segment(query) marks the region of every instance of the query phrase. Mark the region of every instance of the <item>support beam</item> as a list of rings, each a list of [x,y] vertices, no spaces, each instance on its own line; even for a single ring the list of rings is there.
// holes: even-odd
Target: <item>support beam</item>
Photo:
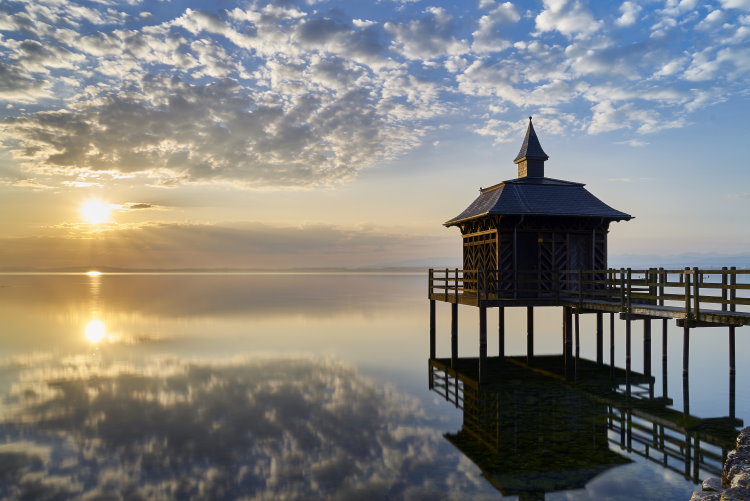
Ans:
[[[581,356],[581,327],[580,316],[577,312],[575,315],[575,324],[576,346],[576,357],[575,374],[575,378],[578,379],[578,366],[582,364],[580,364],[579,360]]]
[[[735,327],[734,324],[715,322],[701,321],[690,319],[677,319],[676,323],[678,327],[702,328],[719,327]]]
[[[729,368],[731,373],[734,374],[736,370],[735,347],[735,329],[737,329],[733,326],[729,328],[729,336],[728,340],[729,346]]]
[[[734,419],[736,416],[736,374],[734,371],[730,371],[729,390],[729,417]]]
[[[451,306],[451,368],[456,369],[458,362],[458,303],[452,303]]]
[[[683,329],[683,376],[686,377],[688,373],[689,369],[689,340],[690,328],[686,326]]]
[[[651,349],[652,345],[651,332],[651,320],[646,319],[648,320],[644,320],[643,343],[643,371],[646,376],[651,376]]]
[[[656,317],[656,316],[640,314],[623,312],[619,314],[621,320],[631,320],[635,321],[640,320],[645,320],[658,319],[662,317]]]
[[[499,356],[504,358],[505,354],[505,314],[504,307],[498,307],[499,315],[498,314],[499,319],[498,334],[499,348]]]
[[[689,380],[689,372],[683,372],[683,411],[685,415],[690,415],[690,403]]]
[[[480,306],[479,309],[479,365],[478,369],[479,375],[479,383],[481,384],[486,382],[487,378],[486,371],[487,373],[487,311],[486,307]]]
[[[563,342],[564,374],[566,378],[570,377],[572,374],[573,363],[572,356],[572,329],[572,307],[563,307]]]
[[[430,314],[429,312],[430,318],[429,342],[430,344],[430,359],[436,359],[436,304],[435,300],[430,300]]]
[[[668,320],[663,318],[662,323],[662,395],[664,398],[668,398],[668,328]]]
[[[630,381],[631,371],[631,325],[632,321],[628,318],[626,321],[626,394],[630,397],[631,387]]]
[[[530,366],[533,360],[534,354],[534,326],[533,307],[529,306],[527,309],[527,362]]]
[[[603,313],[597,311],[596,316],[596,358],[597,364],[602,365],[603,363]]]
[[[615,361],[615,313],[610,313],[610,372],[612,376],[614,375]]]

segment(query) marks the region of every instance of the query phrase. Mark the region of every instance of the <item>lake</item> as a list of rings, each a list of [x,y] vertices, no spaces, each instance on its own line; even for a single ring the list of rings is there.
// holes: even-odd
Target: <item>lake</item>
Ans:
[[[478,351],[478,310],[461,306],[459,350],[465,381],[429,363],[427,274],[77,274],[0,276],[0,397],[0,496],[4,499],[416,499],[687,500],[710,463],[703,451],[721,454],[722,444],[712,443],[726,435],[731,400],[735,417],[747,424],[750,413],[749,367],[738,363],[734,400],[730,399],[726,329],[693,329],[691,340],[691,369],[687,387],[682,377],[682,330],[670,322],[666,386],[662,370],[661,321],[653,323],[652,378],[635,378],[630,398],[619,383],[604,389],[599,367],[582,362],[581,384],[571,385],[496,359],[497,382],[482,390],[472,387],[471,374]],[[561,308],[536,308],[536,351],[541,363],[554,363],[561,350]],[[506,310],[506,354],[525,354],[525,309]],[[438,359],[449,357],[450,306],[438,302]],[[582,315],[581,356],[595,360],[594,318]],[[615,366],[624,367],[624,322],[617,321]],[[642,372],[641,331],[634,322],[633,369]],[[747,328],[737,328],[737,358],[750,352]],[[490,310],[489,333],[497,332],[497,310]],[[497,355],[497,336],[489,335],[489,354]],[[605,360],[609,355],[608,331],[605,327]],[[697,430],[685,444],[684,429]],[[689,415],[684,415],[686,394],[689,398]],[[462,392],[458,407],[451,397]]]

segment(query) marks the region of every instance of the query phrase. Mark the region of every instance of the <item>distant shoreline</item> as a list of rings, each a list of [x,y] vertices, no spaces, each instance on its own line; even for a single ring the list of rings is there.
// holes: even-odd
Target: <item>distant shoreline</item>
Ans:
[[[215,269],[211,268],[159,269],[128,269],[92,266],[87,268],[43,269],[0,269],[0,275],[84,275],[94,272],[105,275],[164,275],[168,274],[193,275],[266,275],[288,274],[292,275],[315,274],[421,274],[427,273],[428,267],[413,267],[355,268],[291,268],[269,269]]]

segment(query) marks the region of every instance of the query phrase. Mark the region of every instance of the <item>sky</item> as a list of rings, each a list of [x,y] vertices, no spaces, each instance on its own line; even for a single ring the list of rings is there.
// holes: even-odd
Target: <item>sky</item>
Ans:
[[[517,177],[515,159],[530,115],[549,159],[546,176],[580,182],[606,203],[636,218],[610,226],[609,255],[750,254],[750,145],[750,0],[537,1],[327,0],[236,1],[118,0],[4,0],[0,5],[0,269],[69,267],[192,268],[347,267],[461,263],[459,230],[441,226],[475,199],[479,188]]]

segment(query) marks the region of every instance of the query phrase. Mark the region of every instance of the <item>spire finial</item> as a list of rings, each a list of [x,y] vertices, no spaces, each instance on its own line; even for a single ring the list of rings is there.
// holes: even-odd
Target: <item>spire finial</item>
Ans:
[[[523,144],[517,156],[514,161],[519,167],[519,177],[544,177],[544,162],[549,158],[543,150],[540,144],[532,123],[532,116],[529,116],[529,122]]]

